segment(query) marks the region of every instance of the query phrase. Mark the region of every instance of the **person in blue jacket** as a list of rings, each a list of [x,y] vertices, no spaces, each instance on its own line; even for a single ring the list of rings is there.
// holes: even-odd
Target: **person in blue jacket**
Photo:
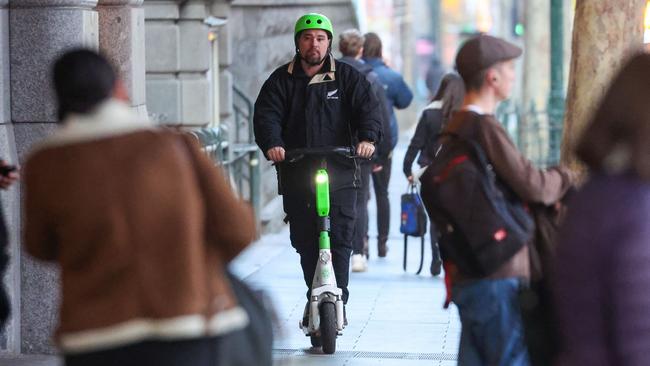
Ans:
[[[392,151],[397,144],[399,133],[398,125],[394,109],[405,109],[410,105],[413,99],[413,94],[401,75],[387,66],[383,60],[381,38],[375,33],[371,32],[364,35],[365,39],[363,51],[363,60],[370,65],[378,76],[386,91],[387,106],[391,112],[390,123],[391,152],[387,157],[385,161],[379,162],[373,167],[373,184],[377,203],[378,253],[379,257],[385,257],[388,249],[386,243],[388,238],[390,218],[390,205],[388,197],[388,186],[390,178],[392,161]]]

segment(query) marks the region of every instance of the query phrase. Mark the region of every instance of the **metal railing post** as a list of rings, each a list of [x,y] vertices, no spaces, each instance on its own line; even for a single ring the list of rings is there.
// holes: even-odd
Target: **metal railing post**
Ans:
[[[549,163],[554,164],[558,163],[560,159],[560,150],[563,125],[564,109],[565,100],[564,91],[564,77],[563,64],[564,60],[563,51],[564,46],[563,13],[563,0],[551,0],[550,5],[551,59],[551,84],[548,108],[550,134],[549,138],[550,142],[549,151]]]

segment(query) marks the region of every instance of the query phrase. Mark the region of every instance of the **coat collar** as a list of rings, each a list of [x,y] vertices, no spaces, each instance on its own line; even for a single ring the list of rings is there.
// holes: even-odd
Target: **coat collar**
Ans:
[[[59,129],[53,134],[38,145],[44,147],[58,146],[101,139],[152,128],[151,122],[147,118],[142,119],[131,110],[130,106],[123,102],[115,99],[110,99],[97,107],[93,112],[86,114],[71,114],[63,120]]]
[[[442,109],[443,105],[443,104],[442,100],[434,100],[424,108],[425,110],[434,109]]]
[[[373,67],[373,68],[381,66],[386,66],[382,59],[380,58],[372,57],[370,58],[364,58],[364,61]]]
[[[314,75],[310,81],[309,85],[326,82],[333,81],[335,80],[335,75],[336,67],[335,60],[332,54],[330,52],[329,58],[325,60],[323,67],[320,72]],[[294,75],[294,70],[295,72],[297,67],[302,67],[299,62],[299,58],[296,56],[288,65],[287,71],[290,75]],[[329,71],[321,72],[328,69],[329,67]]]

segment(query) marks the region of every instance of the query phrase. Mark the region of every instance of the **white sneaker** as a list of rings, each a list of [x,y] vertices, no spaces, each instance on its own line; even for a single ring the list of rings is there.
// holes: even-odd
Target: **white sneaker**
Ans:
[[[368,268],[368,265],[366,257],[362,254],[353,254],[351,260],[352,265],[351,263],[352,272],[366,272]]]

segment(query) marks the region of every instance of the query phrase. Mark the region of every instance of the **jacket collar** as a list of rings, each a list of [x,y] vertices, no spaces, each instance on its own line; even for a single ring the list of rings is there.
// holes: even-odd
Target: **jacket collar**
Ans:
[[[424,108],[425,110],[434,109],[442,109],[443,105],[443,104],[442,100],[434,100]]]
[[[357,59],[353,57],[347,56],[340,58],[340,62],[341,61],[354,67],[359,71],[363,73],[363,74],[367,74],[373,70],[371,65],[366,62],[362,59]]]
[[[385,66],[385,64],[381,58],[372,57],[370,58],[364,58],[364,61],[371,65],[372,67]]]
[[[61,126],[56,132],[39,144],[41,147],[50,146],[58,146],[106,138],[152,128],[151,122],[146,118],[142,118],[137,115],[131,110],[130,106],[123,102],[115,99],[111,99],[99,105],[93,112],[86,114],[71,114],[63,120]]]
[[[480,115],[486,114],[482,108],[477,105],[471,104],[470,104],[463,107],[462,110],[473,112]]]
[[[332,54],[330,53],[328,58],[326,59],[320,72],[314,75],[310,81],[308,85],[314,84],[332,81],[336,80],[335,79],[335,75],[336,67],[335,60]],[[297,68],[302,68],[299,62],[300,59],[296,56],[289,64],[287,70],[290,75],[294,75],[294,71],[297,71]],[[329,71],[322,72],[324,70],[329,70]]]
[[[356,58],[349,56],[345,56],[339,59],[342,61],[349,64],[356,64],[365,63],[361,60],[357,60]]]

